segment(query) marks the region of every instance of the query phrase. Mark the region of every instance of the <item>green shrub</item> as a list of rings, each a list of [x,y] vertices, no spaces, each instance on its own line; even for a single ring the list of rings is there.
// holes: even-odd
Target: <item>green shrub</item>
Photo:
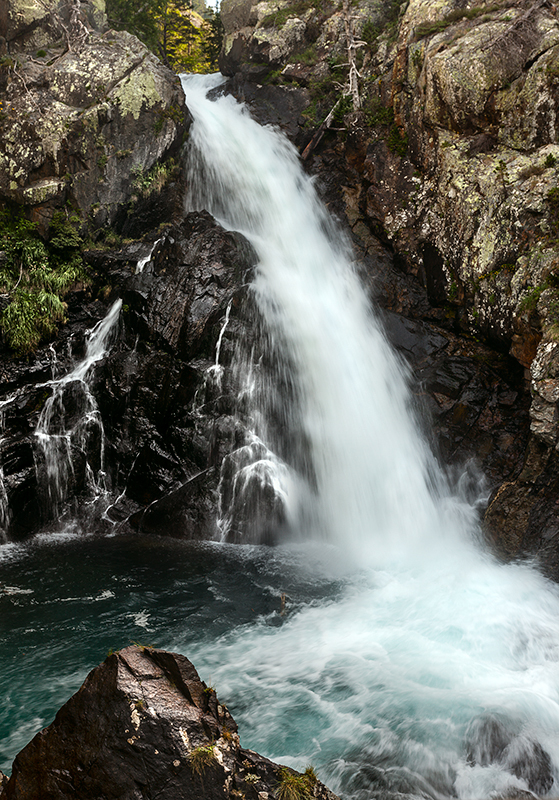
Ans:
[[[361,33],[361,39],[366,42],[370,49],[372,48],[376,41],[376,40],[380,33],[378,26],[369,17],[364,24]]]
[[[0,268],[0,291],[9,298],[9,303],[0,316],[0,327],[9,346],[20,355],[34,351],[42,339],[54,335],[60,322],[64,321],[66,308],[63,298],[73,284],[86,278],[81,254],[82,241],[76,230],[61,212],[55,213],[51,223],[48,240],[44,241],[37,232],[36,225],[17,213],[2,211],[0,215],[0,248],[7,255]]]
[[[406,155],[408,147],[408,138],[407,134],[401,134],[395,123],[390,128],[390,130],[386,142],[388,149],[393,153],[403,157]]]

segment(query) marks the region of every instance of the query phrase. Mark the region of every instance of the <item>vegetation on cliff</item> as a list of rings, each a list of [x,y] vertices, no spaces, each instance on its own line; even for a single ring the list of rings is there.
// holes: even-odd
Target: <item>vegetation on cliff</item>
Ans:
[[[52,219],[47,242],[37,233],[37,225],[15,212],[4,210],[0,212],[0,247],[3,257],[0,263],[0,296],[6,305],[0,316],[0,328],[8,345],[19,355],[28,353],[35,349],[41,340],[55,334],[59,324],[65,320],[66,307],[63,298],[76,282],[85,280],[85,271],[81,254],[82,240],[72,225],[60,211]]]

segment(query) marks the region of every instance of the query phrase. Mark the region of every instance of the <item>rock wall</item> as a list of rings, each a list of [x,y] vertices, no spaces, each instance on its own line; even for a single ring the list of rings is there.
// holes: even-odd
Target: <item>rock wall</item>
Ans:
[[[393,336],[422,378],[443,458],[475,458],[487,475],[493,493],[486,516],[487,534],[503,556],[540,555],[547,573],[559,578],[557,495],[554,476],[558,437],[556,344],[559,302],[557,268],[559,142],[556,127],[559,80],[559,30],[555,6],[545,2],[504,2],[472,7],[454,1],[414,0],[388,6],[363,0],[352,7],[351,21],[359,47],[361,110],[342,104],[329,132],[319,125],[347,87],[347,46],[343,8],[331,5],[248,3],[225,0],[222,10],[227,33],[221,68],[234,76],[232,90],[252,103],[256,114],[266,119],[271,94],[299,102],[297,131],[290,130],[289,114],[278,120],[302,152],[329,205],[349,230],[366,266],[379,305],[425,324],[453,345],[438,351],[437,364],[427,368],[410,346]],[[476,386],[488,382],[481,374],[497,359],[508,374],[500,385],[492,371],[494,394],[482,398],[462,372],[470,369]],[[462,360],[444,358],[456,346]],[[408,329],[418,330],[418,322],[407,322]],[[386,267],[393,258],[395,273]]]
[[[247,277],[254,264],[254,253],[242,236],[225,232],[206,212],[188,214],[179,226],[168,226],[157,243],[132,242],[118,251],[92,250],[86,254],[97,280],[88,290],[69,297],[70,321],[55,344],[43,346],[32,361],[3,361],[3,430],[0,450],[1,482],[7,508],[1,529],[10,539],[28,535],[52,518],[53,508],[47,501],[50,479],[36,431],[41,410],[54,388],[47,382],[63,377],[83,358],[86,328],[91,329],[118,296],[124,301],[117,337],[108,354],[87,379],[102,421],[103,445],[99,441],[99,428],[87,434],[87,445],[74,437],[80,405],[71,383],[65,390],[63,416],[54,424],[70,432],[70,480],[67,499],[70,512],[79,515],[81,501],[88,496],[87,463],[96,464],[104,450],[104,483],[110,494],[120,498],[96,525],[115,524],[135,513],[131,523],[140,530],[194,538],[211,538],[217,531],[219,470],[224,455],[244,442],[240,421],[234,416],[238,392],[233,371],[229,370],[238,339],[249,339],[243,301]],[[216,343],[222,333],[218,381],[216,377]],[[138,261],[151,257],[139,273]],[[226,330],[222,331],[228,308],[230,319]],[[104,294],[103,301],[90,299],[97,294]]]
[[[104,798],[135,800],[157,797],[161,800],[208,800],[243,797],[250,800],[285,797],[286,786],[307,800],[338,800],[310,771],[302,775],[241,747],[236,723],[213,689],[201,681],[193,665],[184,656],[147,647],[133,646],[113,654],[91,672],[78,692],[61,708],[52,724],[43,730],[16,756],[11,777],[0,790],[0,800],[94,800]]]

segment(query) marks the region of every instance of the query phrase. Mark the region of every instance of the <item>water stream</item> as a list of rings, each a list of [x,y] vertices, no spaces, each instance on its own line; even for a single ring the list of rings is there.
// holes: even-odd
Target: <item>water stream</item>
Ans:
[[[276,131],[258,126],[232,97],[206,98],[222,78],[197,75],[183,82],[194,121],[190,135],[190,208],[208,208],[225,227],[241,231],[252,243],[259,257],[252,293],[265,331],[261,354],[237,359],[249,389],[251,438],[229,461],[238,474],[237,500],[255,479],[271,487],[284,511],[283,541],[276,547],[171,541],[155,537],[44,535],[25,545],[3,545],[0,549],[0,769],[7,769],[14,754],[55,712],[107,650],[137,640],[186,653],[227,704],[239,724],[243,745],[300,769],[312,762],[322,780],[345,798],[455,797],[474,800],[527,792],[555,797],[559,792],[559,591],[527,565],[500,565],[480,546],[475,509],[450,487],[418,431],[403,368],[389,348],[354,273],[346,243],[321,206],[289,143]],[[221,508],[226,528],[229,509]]]
[[[104,357],[120,313],[122,301],[117,299],[104,319],[88,332],[85,356],[70,372],[58,379],[54,379],[47,385],[52,386],[52,393],[45,403],[40,415],[35,433],[44,462],[46,481],[45,504],[50,515],[55,518],[59,516],[70,494],[85,489],[95,498],[104,488],[104,454],[105,444],[103,423],[95,398],[91,392],[89,382],[93,366]],[[42,464],[39,473],[43,472]]]

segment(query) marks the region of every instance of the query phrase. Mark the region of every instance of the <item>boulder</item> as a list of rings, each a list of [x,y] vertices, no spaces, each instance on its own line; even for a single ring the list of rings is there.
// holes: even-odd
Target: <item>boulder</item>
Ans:
[[[213,800],[243,796],[249,800],[281,797],[281,785],[294,778],[305,793],[296,795],[319,800],[338,800],[311,772],[300,775],[241,747],[236,724],[225,705],[220,703],[213,688],[202,682],[190,661],[184,656],[148,647],[132,646],[111,655],[90,673],[77,693],[61,708],[52,724],[43,730],[16,756],[11,777],[0,794],[1,800],[145,800],[156,796],[162,800]]]
[[[104,15],[104,3],[91,4],[91,15],[76,10],[76,28],[68,27],[58,12],[58,3],[12,1],[8,17],[9,55],[2,59],[0,67],[0,135],[3,145],[0,155],[0,201],[9,201],[27,207],[42,233],[46,231],[55,208],[70,207],[79,214],[82,228],[96,229],[113,224],[118,218],[122,227],[127,205],[131,198],[136,202],[157,184],[162,184],[174,171],[169,159],[178,155],[189,121],[179,80],[137,38],[126,32],[108,31],[95,22],[95,14]],[[12,57],[13,43],[22,39],[11,23],[17,18],[27,31],[34,29],[33,38]],[[37,51],[37,31],[41,31],[44,39]],[[66,33],[61,39],[53,19]],[[74,5],[60,3],[60,9]]]

